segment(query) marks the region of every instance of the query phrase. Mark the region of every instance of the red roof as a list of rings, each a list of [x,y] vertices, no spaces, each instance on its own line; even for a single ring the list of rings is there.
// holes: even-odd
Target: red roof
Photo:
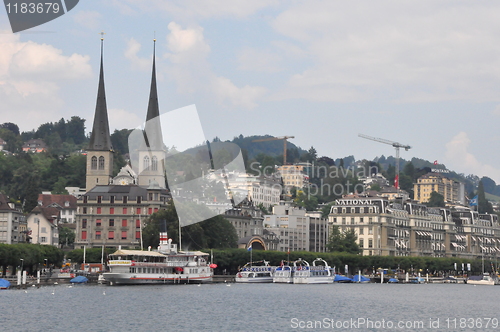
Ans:
[[[77,199],[75,196],[69,195],[50,195],[40,194],[38,197],[38,201],[40,206],[43,207],[47,207],[54,203],[60,206],[61,208],[66,209],[76,209],[77,207]],[[67,207],[66,202],[68,202],[68,206]]]

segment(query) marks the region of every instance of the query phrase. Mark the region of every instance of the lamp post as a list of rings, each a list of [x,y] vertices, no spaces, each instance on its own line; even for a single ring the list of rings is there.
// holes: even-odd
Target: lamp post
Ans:
[[[20,258],[21,264],[21,273],[23,271],[24,259]]]

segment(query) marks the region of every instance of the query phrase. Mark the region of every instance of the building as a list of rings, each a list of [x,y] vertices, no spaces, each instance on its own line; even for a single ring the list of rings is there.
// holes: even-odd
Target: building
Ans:
[[[500,232],[497,215],[480,215],[476,212],[464,207],[459,209],[431,208],[415,202],[391,203],[387,198],[371,197],[350,197],[337,200],[331,208],[329,216],[329,227],[337,226],[342,231],[351,229],[355,232],[363,255],[416,256],[449,257],[476,258],[486,257],[496,259],[500,256]]]
[[[5,148],[7,144],[6,140],[5,142],[1,137],[0,139],[0,151],[3,151]]]
[[[31,236],[31,243],[36,244],[59,246],[59,236],[58,227],[60,220],[61,211],[58,207],[52,206],[43,207],[41,206],[37,206],[29,213],[27,220],[27,226]]]
[[[38,206],[45,208],[51,207],[56,208],[60,211],[60,223],[75,223],[75,216],[77,208],[77,198],[72,195],[64,195],[40,194],[38,197]]]
[[[48,151],[47,150],[47,146],[45,142],[43,140],[39,139],[31,139],[24,143],[21,149],[25,152],[39,153]]]
[[[273,207],[273,215],[264,215],[264,226],[267,231],[275,234],[280,239],[276,250],[285,252],[292,251],[309,251],[310,247],[310,218],[306,216],[306,210],[288,205],[281,204]]]
[[[428,173],[418,178],[416,183],[414,183],[414,199],[420,203],[424,203],[429,201],[432,192],[436,192],[440,194],[444,197],[445,202],[453,204],[457,203],[463,205],[465,204],[465,188],[464,184],[455,180],[448,178],[442,174],[438,173]]]
[[[12,244],[17,243],[26,242],[28,236],[26,226],[26,219],[20,208],[21,207],[16,207],[14,203],[10,202],[9,198],[7,195],[0,193],[0,243],[8,244]]]
[[[141,234],[144,221],[152,214],[166,207],[169,202],[168,192],[153,181],[148,188],[135,185],[109,185],[95,186],[82,197],[78,204],[75,246],[104,246],[119,247],[117,246],[136,248],[141,247]]]
[[[311,166],[309,163],[300,163],[293,165],[284,165],[277,167],[278,174],[281,178],[288,194],[293,187],[300,188],[309,187],[309,175],[308,171]]]
[[[153,71],[148,109],[144,134],[146,139],[139,152],[139,174],[135,174],[129,165],[122,168],[116,177],[112,179],[113,167],[113,149],[110,136],[104,84],[102,45],[101,38],[101,60],[97,99],[91,138],[87,152],[86,193],[79,197],[76,215],[76,235],[75,246],[102,246],[139,248],[143,246],[141,242],[143,221],[147,219],[152,214],[166,207],[170,200],[169,192],[165,188],[165,181],[163,164],[164,154],[161,129],[158,122],[159,118],[158,100],[156,89],[155,58],[153,54]]]
[[[309,251],[314,252],[327,252],[327,247],[329,235],[329,227],[327,218],[322,218],[322,213],[318,211],[314,212],[306,212],[306,217],[310,218],[309,219]]]

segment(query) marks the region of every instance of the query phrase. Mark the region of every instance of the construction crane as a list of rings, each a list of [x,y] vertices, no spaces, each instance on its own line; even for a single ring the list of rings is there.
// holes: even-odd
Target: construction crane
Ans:
[[[395,181],[394,181],[396,189],[399,190],[399,167],[400,169],[399,162],[399,149],[404,147],[405,151],[408,151],[411,147],[412,146],[402,144],[400,143],[391,141],[384,139],[373,137],[361,134],[358,134],[358,136],[367,139],[375,141],[386,144],[391,145],[396,149],[396,154]]]
[[[283,140],[284,144],[284,150],[283,159],[284,157],[283,165],[286,165],[287,145],[287,139],[294,138],[296,138],[293,136],[284,136],[280,137],[272,137],[254,140],[251,142],[260,142],[278,140]]]

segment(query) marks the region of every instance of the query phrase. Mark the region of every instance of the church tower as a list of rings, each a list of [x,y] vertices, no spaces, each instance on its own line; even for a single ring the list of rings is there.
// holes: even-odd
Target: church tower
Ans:
[[[139,186],[148,187],[154,182],[159,184],[159,188],[166,188],[164,169],[164,161],[166,154],[164,146],[160,119],[156,79],[155,56],[155,49],[156,39],[154,39],[153,59],[152,70],[152,76],[149,100],[145,127],[144,128],[144,137],[145,145],[139,150]]]
[[[100,71],[96,107],[90,142],[87,151],[86,176],[86,190],[87,192],[97,185],[108,185],[111,179],[113,170],[113,149],[111,141],[105,93],[103,67],[103,38],[101,38],[101,48]]]

